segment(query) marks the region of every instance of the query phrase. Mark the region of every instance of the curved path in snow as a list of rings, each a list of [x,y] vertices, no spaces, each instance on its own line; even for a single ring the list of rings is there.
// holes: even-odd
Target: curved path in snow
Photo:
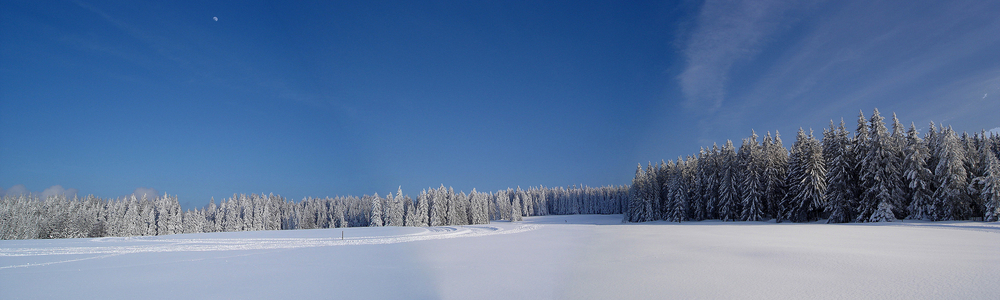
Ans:
[[[16,247],[0,248],[0,257],[26,256],[73,255],[96,255],[100,256],[54,262],[5,266],[0,266],[0,269],[37,266],[91,259],[131,253],[247,250],[291,249],[296,248],[359,245],[392,244],[419,241],[519,233],[538,229],[540,225],[528,224],[509,229],[487,225],[451,226],[427,227],[424,231],[416,233],[390,236],[377,236],[355,237],[343,239],[339,237],[321,238],[196,238],[192,239],[155,237],[112,237],[91,239],[92,245],[67,247]],[[140,241],[143,245],[113,245]]]
[[[976,222],[962,221],[928,222],[923,222],[907,223],[905,221],[897,224],[895,222],[891,223],[896,226],[904,226],[921,227],[942,229],[961,230],[976,231],[981,232],[996,233],[1000,234],[1000,223],[996,222]]]

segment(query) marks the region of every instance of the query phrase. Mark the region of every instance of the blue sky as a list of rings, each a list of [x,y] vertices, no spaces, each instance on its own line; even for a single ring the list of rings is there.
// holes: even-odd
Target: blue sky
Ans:
[[[429,186],[449,185],[459,190],[492,190],[517,186],[616,185],[629,183],[635,164],[696,153],[699,147],[744,138],[751,131],[782,131],[788,145],[798,127],[821,129],[832,119],[854,121],[860,109],[870,116],[873,107],[925,129],[931,120],[965,132],[1000,127],[1000,3],[989,1],[855,1],[505,2],[281,2],[1,1],[0,6],[0,185],[5,191],[62,192],[118,197],[142,188],[176,195],[189,207],[238,193],[275,193],[297,200],[307,196],[359,195],[395,191],[398,185],[410,196]]]

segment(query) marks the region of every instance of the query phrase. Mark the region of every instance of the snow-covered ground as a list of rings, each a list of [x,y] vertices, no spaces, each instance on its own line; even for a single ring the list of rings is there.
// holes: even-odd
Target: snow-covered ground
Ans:
[[[192,234],[153,237],[0,241],[0,299],[39,298],[212,298],[459,299],[687,299],[698,298],[753,299],[998,299],[1000,292],[1000,224],[975,222],[915,222],[879,224],[781,224],[754,222],[707,222],[620,224],[621,215],[528,217],[522,222],[497,222],[487,225],[422,228],[396,227]]]

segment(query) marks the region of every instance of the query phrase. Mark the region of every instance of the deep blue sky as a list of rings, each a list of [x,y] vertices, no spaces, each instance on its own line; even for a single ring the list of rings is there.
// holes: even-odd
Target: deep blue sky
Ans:
[[[313,3],[184,1],[1,1],[0,6],[0,185],[7,193],[24,189],[38,193],[56,184],[85,196],[119,197],[142,187],[177,195],[189,207],[238,193],[275,193],[297,200],[307,196],[357,195],[395,191],[400,184],[408,195],[442,184],[461,190],[492,190],[516,186],[616,185],[629,183],[635,164],[696,153],[699,147],[747,137],[752,128],[759,132],[780,130],[789,144],[797,127],[820,129],[841,116],[852,125],[860,109],[870,116],[873,107],[924,128],[929,121],[950,125],[961,132],[1000,127],[1000,1],[723,1],[556,3],[523,2],[374,2],[318,1]]]

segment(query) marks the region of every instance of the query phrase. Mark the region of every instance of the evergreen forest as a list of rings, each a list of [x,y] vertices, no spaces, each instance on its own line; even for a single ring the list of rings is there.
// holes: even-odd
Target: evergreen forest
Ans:
[[[583,186],[518,188],[488,192],[457,192],[444,186],[422,190],[414,200],[399,189],[394,194],[308,198],[295,202],[273,194],[235,195],[216,204],[214,199],[206,207],[183,211],[175,195],[111,198],[54,196],[43,199],[35,195],[7,195],[0,199],[0,239],[16,239],[147,236],[186,233],[309,229],[372,226],[432,226],[485,224],[495,220],[519,221],[524,216],[579,214],[623,214],[623,222],[720,220],[725,221],[856,222],[889,222],[902,219],[937,221],[950,220],[997,221],[1000,216],[1000,136],[983,131],[970,135],[931,123],[923,135],[912,124],[906,129],[893,114],[891,130],[876,108],[869,119],[860,112],[854,132],[848,130],[843,121],[823,130],[821,138],[800,128],[790,149],[784,146],[779,133],[766,133],[762,140],[754,131],[737,149],[733,142],[700,149],[699,153],[637,168],[631,185],[594,187]]]

